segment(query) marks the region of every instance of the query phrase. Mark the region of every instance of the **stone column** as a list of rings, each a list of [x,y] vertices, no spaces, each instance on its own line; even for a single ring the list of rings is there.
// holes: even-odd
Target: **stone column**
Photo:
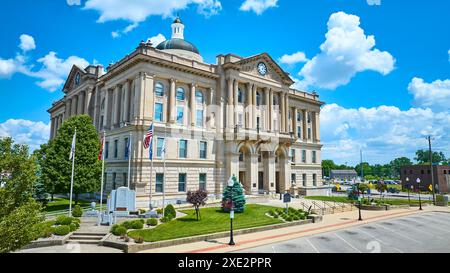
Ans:
[[[257,86],[254,84],[253,83],[252,90],[252,126],[253,129],[257,129],[257,115],[256,111],[257,103]],[[261,128],[261,123],[260,126]]]
[[[120,92],[121,86],[117,85],[116,86],[113,91],[113,105],[112,109],[113,121],[113,127],[115,128],[119,127],[120,119]]]
[[[247,105],[246,111],[247,113],[247,117],[246,128],[248,129],[252,129],[253,127],[253,119],[252,114],[253,116],[253,109],[252,111],[253,105],[252,95],[253,91],[253,87],[251,83],[247,83],[247,101],[246,105]]]
[[[90,109],[92,98],[93,90],[92,88],[88,88],[86,91],[85,100],[85,104],[84,108],[85,114],[89,115],[89,116],[93,117],[93,114],[91,114]]]
[[[112,102],[111,104],[112,97],[111,90],[107,89],[105,89],[105,106],[103,114],[104,118],[103,125],[104,123],[104,129],[106,129],[110,130],[111,128],[111,119],[112,121],[111,114],[112,110],[111,112],[112,106],[111,108]]]
[[[150,75],[146,73],[142,73],[141,85],[141,103],[143,118],[144,125],[145,121],[152,122],[154,119],[154,75]],[[167,121],[167,112],[164,114],[163,112],[163,118],[164,116]],[[167,111],[167,109],[163,109],[163,111]]]
[[[227,82],[228,88],[228,94],[227,115],[227,126],[230,130],[231,129],[234,127],[234,112],[233,85],[233,80],[232,78],[228,78]]]
[[[284,93],[280,93],[279,102],[280,100],[281,110],[281,127],[280,132],[282,132],[282,133],[286,132],[286,128],[285,127],[286,123],[286,119],[285,115],[286,113],[285,108],[285,95]]]
[[[124,104],[122,118],[122,123],[123,125],[131,120],[129,120],[130,114],[130,104],[131,82],[128,80],[127,79],[124,85],[125,89],[124,90]]]
[[[248,178],[246,175],[246,183],[244,186],[248,194],[257,193],[258,191],[258,170],[259,172],[258,165],[258,154],[256,153],[248,153],[249,158],[246,160],[250,161],[245,165],[247,166],[246,170],[246,174],[248,174]],[[257,185],[256,189],[254,188],[253,187],[253,183]]]
[[[315,141],[320,142],[320,113],[318,112],[314,112],[314,123],[315,129],[314,127],[315,137]]]
[[[308,137],[307,134],[307,110],[303,110],[303,139],[306,143]]]
[[[66,99],[65,107],[66,109],[65,114],[66,112],[65,118],[68,119],[70,118],[72,109],[71,108],[72,104],[72,100],[70,99]]]
[[[85,97],[85,91],[80,91],[78,97],[77,116],[78,115],[83,115],[84,113],[84,105],[85,101],[84,103]]]
[[[169,122],[173,124],[176,122],[176,80],[172,78],[171,80],[170,78],[170,85],[169,104],[170,114],[169,118]]]
[[[54,138],[55,124],[55,119],[53,118],[51,118],[51,122],[50,133],[50,139],[53,139]]]
[[[285,97],[285,128],[285,132],[290,133],[289,124],[289,113],[290,109],[289,104],[289,93],[286,93],[284,97]]]
[[[298,111],[297,113],[297,108],[293,107],[293,131],[295,136],[293,137],[297,138],[298,136],[298,128],[297,115]]]
[[[196,124],[196,99],[195,95],[196,91],[196,85],[195,83],[191,83],[190,86],[190,98],[189,96],[190,101],[189,106],[190,110],[190,114],[191,126],[195,126]]]
[[[60,115],[59,117],[59,121],[58,125],[59,123],[58,129],[62,126],[63,122],[64,118],[63,120],[63,115]]]
[[[94,125],[97,129],[98,130],[100,129],[99,120],[98,122],[99,117],[100,105],[100,96],[99,98],[100,93],[100,89],[97,85],[95,88],[94,99],[93,115],[93,119]]]
[[[264,191],[269,192],[274,192],[275,190],[275,174],[276,170],[275,161],[275,156],[274,152],[266,152],[267,157],[263,159],[264,169]]]
[[[71,112],[71,116],[73,116],[77,115],[77,108],[78,100],[78,96],[73,96],[72,101]]]
[[[264,87],[265,105],[265,111],[263,112],[265,116],[264,119],[264,127],[265,131],[270,131],[271,129],[271,123],[270,110],[271,106],[270,99],[270,89],[266,87],[265,89]]]
[[[269,121],[268,119],[269,125],[269,131],[274,131],[277,129],[275,128],[274,127],[274,121],[273,123],[274,117],[274,113],[273,96],[273,90],[271,89],[266,89],[269,93],[268,111]]]
[[[238,80],[235,79],[233,85],[234,103],[234,124],[237,125],[239,121],[238,116],[238,84]]]
[[[225,182],[229,180],[227,179],[233,175],[234,175],[237,177],[239,177],[239,153],[229,152],[226,155],[226,169]]]
[[[279,184],[280,193],[285,193],[286,190],[289,189],[290,181],[291,168],[288,155],[279,158],[280,169],[279,176],[279,180],[280,186]]]

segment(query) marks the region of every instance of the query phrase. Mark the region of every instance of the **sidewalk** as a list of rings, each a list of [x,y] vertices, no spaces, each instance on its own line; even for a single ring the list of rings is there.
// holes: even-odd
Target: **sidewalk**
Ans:
[[[234,238],[236,245],[232,247],[228,245],[229,238],[223,238],[207,242],[206,241],[187,244],[168,247],[143,251],[142,253],[206,253],[210,252],[215,253],[221,253],[238,251],[259,246],[288,240],[301,237],[349,227],[386,219],[433,211],[441,211],[450,212],[449,208],[429,206],[425,206],[423,211],[419,211],[418,208],[402,209],[387,211],[362,211],[362,215],[363,221],[358,221],[358,210],[328,215],[323,216],[323,221],[319,223],[291,227],[255,233],[236,236]]]

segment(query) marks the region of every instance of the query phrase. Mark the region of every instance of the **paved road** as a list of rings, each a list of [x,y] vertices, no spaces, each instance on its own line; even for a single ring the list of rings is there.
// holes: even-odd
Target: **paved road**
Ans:
[[[241,253],[418,253],[436,252],[445,253],[450,253],[450,213],[438,212],[427,213],[396,218],[370,223],[359,226],[299,238],[288,241],[277,243],[239,251]]]

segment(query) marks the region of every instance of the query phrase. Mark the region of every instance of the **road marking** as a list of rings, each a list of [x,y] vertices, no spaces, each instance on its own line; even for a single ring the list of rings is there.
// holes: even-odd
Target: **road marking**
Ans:
[[[358,229],[358,231],[359,231],[366,234],[367,235],[377,241],[392,248],[400,253],[404,253],[404,252],[388,243],[386,243],[380,239],[373,235],[361,229]]]
[[[417,243],[422,244],[422,243],[408,236],[398,232],[394,230],[383,226],[383,225],[376,223],[375,224],[375,225],[379,226],[396,234],[409,240],[413,241]]]
[[[355,250],[360,253],[362,253],[361,251],[352,245],[347,241],[336,233],[334,233],[334,235],[345,243],[349,246]]]
[[[441,236],[424,231],[416,227],[408,225],[403,223],[397,222],[394,223],[404,226],[408,227],[406,228],[411,228],[418,231],[418,232],[423,233],[429,236],[434,237],[438,237],[442,238]]]
[[[306,242],[310,244],[309,245],[317,252],[315,253],[320,253],[320,252],[312,243],[311,241],[310,243],[310,240],[306,238]]]
[[[429,225],[429,223],[427,228],[429,228],[439,230],[445,234],[450,233],[450,231],[449,230],[438,227],[437,227],[434,225]],[[417,220],[413,220],[416,218],[412,219],[414,218],[406,218],[409,220],[416,223],[425,224],[422,222]]]

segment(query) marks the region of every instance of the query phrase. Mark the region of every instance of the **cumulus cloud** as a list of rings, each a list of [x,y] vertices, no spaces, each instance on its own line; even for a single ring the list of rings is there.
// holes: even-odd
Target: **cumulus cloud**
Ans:
[[[10,119],[0,124],[0,137],[10,137],[14,139],[16,143],[29,145],[31,151],[39,148],[41,144],[48,142],[50,131],[50,123],[45,123],[40,121],[36,122],[27,120],[17,119]]]
[[[25,52],[27,51],[34,50],[36,47],[34,38],[31,36],[26,34],[22,34],[20,37],[20,43],[19,47]]]
[[[403,110],[393,106],[382,106],[370,108],[345,108],[336,104],[324,105],[321,114],[321,134],[324,145],[323,152],[323,158],[329,158],[341,163],[348,162],[352,164],[357,164],[359,160],[359,150],[363,148],[366,160],[376,163],[386,163],[396,157],[406,156],[413,158],[416,150],[426,148],[427,144],[424,136],[433,135],[435,139],[434,148],[450,155],[450,111],[436,112],[428,108],[414,108]]]
[[[299,63],[307,62],[308,60],[304,52],[296,52],[296,53],[289,55],[290,54],[286,54],[279,58],[279,62],[285,64],[291,65]]]
[[[119,0],[88,0],[84,5],[83,9],[97,11],[100,15],[96,22],[101,23],[110,21],[123,20],[132,23],[122,30],[113,31],[112,35],[116,38],[138,27],[139,23],[144,22],[149,16],[160,16],[164,18],[170,17],[177,11],[185,9],[191,5],[197,5],[197,12],[207,17],[214,15],[220,12],[222,8],[221,2],[218,0],[167,0],[163,1],[153,0],[127,1]]]
[[[75,5],[79,5],[77,6],[81,5],[81,0],[66,0],[68,5],[72,6]]]
[[[165,41],[166,41],[166,37],[162,34],[161,33],[148,39],[148,41],[150,41],[151,42],[153,47],[155,47],[159,45],[161,43]]]
[[[373,35],[366,36],[363,29],[360,26],[360,17],[342,12],[338,12],[331,15],[328,22],[328,30],[325,42],[320,46],[321,52],[306,63],[299,73],[304,86],[314,86],[327,89],[334,89],[340,86],[348,84],[357,73],[369,70],[377,72],[383,75],[387,75],[394,69],[395,61],[394,57],[388,52],[374,48],[376,43]]]
[[[0,78],[9,78],[16,73],[20,73],[38,79],[37,85],[52,92],[57,90],[64,82],[73,65],[77,65],[82,68],[88,66],[89,64],[85,59],[75,56],[71,56],[66,59],[57,58],[57,53],[52,51],[43,57],[35,61],[29,60],[25,54],[28,51],[36,48],[34,38],[28,35],[21,35],[19,48],[22,49],[22,53],[17,53],[15,58],[4,59],[0,58]],[[36,67],[40,67],[37,70]]]
[[[450,80],[437,80],[431,83],[426,83],[423,79],[415,77],[409,84],[408,90],[414,97],[414,104],[421,107],[428,107],[432,109],[437,111],[448,110],[450,109]]]
[[[256,13],[258,15],[260,15],[266,10],[273,7],[277,7],[277,4],[278,0],[247,0],[241,5],[240,10],[243,11],[252,11]]]

